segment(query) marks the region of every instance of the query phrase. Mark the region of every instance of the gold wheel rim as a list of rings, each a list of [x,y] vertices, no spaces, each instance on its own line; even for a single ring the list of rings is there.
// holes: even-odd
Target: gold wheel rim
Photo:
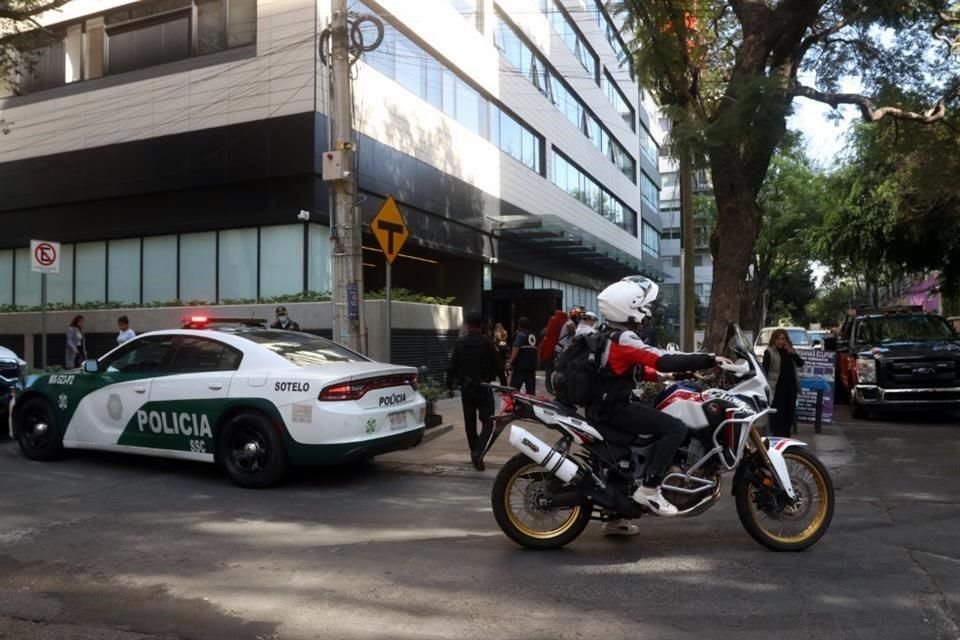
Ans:
[[[799,484],[805,485],[800,500],[817,500],[816,511],[812,520],[802,531],[793,535],[783,535],[782,530],[778,533],[763,525],[761,519],[756,516],[763,516],[764,520],[773,522],[777,521],[758,509],[751,496],[750,509],[756,522],[770,538],[780,543],[787,544],[794,544],[804,542],[818,531],[826,519],[831,500],[827,487],[827,482],[818,467],[802,457],[787,452],[784,456],[788,463],[793,463],[803,468],[812,481],[816,488],[815,494],[806,490],[810,482],[798,482],[791,471],[790,477],[796,492]]]
[[[518,502],[522,502],[522,506],[528,507],[531,499],[530,490],[531,485],[542,484],[551,479],[550,474],[542,467],[533,462],[522,467],[511,476],[504,493],[504,501],[505,511],[510,522],[515,528],[525,535],[535,539],[543,540],[552,539],[565,533],[571,529],[577,521],[581,512],[581,506],[570,507],[568,516],[551,529],[537,529],[522,520],[516,509]],[[522,492],[522,496],[515,496],[518,481],[526,480],[525,476],[535,473],[541,477],[537,480],[531,480]],[[558,512],[568,508],[561,508],[542,513]],[[533,515],[532,520],[537,521],[537,517]],[[546,521],[544,516],[540,521]]]

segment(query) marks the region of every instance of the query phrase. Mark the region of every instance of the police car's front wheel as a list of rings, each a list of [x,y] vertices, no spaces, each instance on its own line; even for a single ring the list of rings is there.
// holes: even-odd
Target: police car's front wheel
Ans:
[[[264,415],[252,411],[238,414],[230,419],[219,432],[217,439],[217,458],[221,465],[234,483],[245,488],[265,488],[276,484],[282,480],[287,470],[287,460],[281,437]]]
[[[54,460],[62,455],[62,436],[59,430],[53,409],[45,399],[38,397],[27,400],[22,407],[17,408],[15,424],[17,439],[23,453],[31,460],[45,461]]]

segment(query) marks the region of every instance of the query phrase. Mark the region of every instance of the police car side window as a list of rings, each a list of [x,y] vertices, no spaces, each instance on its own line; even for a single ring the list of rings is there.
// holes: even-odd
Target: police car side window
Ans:
[[[238,369],[243,354],[232,347],[216,341],[197,337],[182,337],[179,342],[172,366],[173,370],[179,373],[213,371],[228,371]]]
[[[103,363],[107,371],[126,373],[149,373],[166,371],[173,348],[173,336],[153,336],[135,340],[113,354]]]

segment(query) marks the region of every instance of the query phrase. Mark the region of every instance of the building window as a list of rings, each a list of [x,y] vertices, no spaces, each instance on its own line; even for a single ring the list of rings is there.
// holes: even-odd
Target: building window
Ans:
[[[75,250],[75,302],[79,304],[96,302],[101,303],[106,300],[106,279],[107,271],[106,267],[107,255],[105,242],[77,243]]]
[[[139,238],[114,240],[108,242],[108,302],[132,304],[140,302],[141,247]]]
[[[525,76],[586,137],[632,182],[636,184],[636,164],[635,160],[570,88],[545,58],[533,49],[506,20],[498,11],[495,33],[495,42],[497,47],[513,66]]]
[[[549,0],[549,4],[545,1],[542,6],[546,13],[550,23],[583,67],[596,82],[599,78],[598,70],[599,66],[598,57],[576,26],[574,21],[557,0]]]
[[[260,295],[264,297],[301,293],[304,288],[303,274],[304,226],[296,224],[261,228],[260,251]]]
[[[0,306],[13,305],[14,301],[13,293],[14,293],[14,259],[15,254],[14,250],[0,250]]]
[[[228,300],[248,300],[257,298],[258,250],[258,232],[255,228],[219,231],[218,268],[219,285],[218,291],[221,302]]]
[[[652,180],[644,173],[641,177],[641,194],[644,201],[651,206],[654,210],[659,212],[659,202],[660,190],[656,183]]]
[[[658,159],[660,154],[658,146],[655,140],[648,130],[641,124],[641,130],[639,135],[641,152],[656,166],[658,163]]]
[[[369,65],[458,122],[472,132],[486,139],[512,157],[537,173],[543,173],[542,150],[544,138],[508,114],[493,100],[486,96],[434,57],[389,24],[385,24],[384,43],[364,58]],[[513,52],[518,63],[533,67],[534,59],[524,55],[520,48]],[[358,2],[360,10],[374,14],[369,8]]]
[[[633,78],[632,62],[626,47],[620,36],[619,31],[608,14],[604,5],[603,0],[594,0],[589,5],[589,10],[594,16],[595,21],[598,26],[604,33],[608,42],[615,53],[620,68],[627,70]]]
[[[608,71],[604,70],[602,80],[602,87],[609,100],[631,130],[636,131],[636,121],[635,110]]]
[[[180,235],[179,254],[179,299],[185,302],[196,302],[211,303],[217,300],[216,291],[216,232],[197,233]]]
[[[565,157],[554,147],[552,181],[557,186],[633,236],[637,236],[637,217],[636,213]]]
[[[651,225],[645,221],[642,222],[642,243],[643,249],[655,257],[659,257],[660,253],[660,233]]]
[[[308,277],[308,290],[321,293],[332,291],[331,257],[332,255],[330,237],[330,229],[319,225],[311,224],[309,228],[309,254]]]
[[[450,0],[455,9],[479,31],[483,33],[483,0]]]
[[[144,238],[142,259],[144,276],[142,298],[144,303],[168,302],[178,299],[177,281],[178,265],[178,239],[176,235],[167,235]]]
[[[141,2],[63,27],[55,42],[24,58],[20,74],[20,93],[33,93],[73,82],[140,69],[255,43],[257,22],[256,0],[155,0],[151,2]]]

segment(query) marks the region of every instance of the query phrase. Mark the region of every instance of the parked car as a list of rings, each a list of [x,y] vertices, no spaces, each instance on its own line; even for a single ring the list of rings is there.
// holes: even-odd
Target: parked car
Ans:
[[[891,307],[885,308],[859,309],[852,311],[841,328],[836,344],[838,354],[837,369],[837,393],[840,398],[849,398],[852,416],[859,419],[867,417],[872,410],[937,406],[960,407],[960,337],[942,316],[925,312],[919,307]]]
[[[766,327],[761,330],[754,345],[754,352],[757,358],[762,361],[764,352],[769,343],[772,333],[778,329],[782,329],[786,330],[791,341],[796,348],[811,348],[811,341],[807,332],[803,327]]]
[[[9,349],[0,346],[0,439],[4,438],[8,432],[7,414],[11,396],[19,379],[24,375],[28,364]]]
[[[807,333],[813,349],[823,349],[825,339],[828,335],[828,331],[824,330],[808,330]]]
[[[97,360],[86,360],[81,370],[27,376],[20,381],[11,408],[14,431],[24,455],[35,460],[53,460],[65,449],[93,449],[217,463],[238,486],[265,487],[281,481],[289,465],[324,465],[353,461],[417,445],[424,433],[425,401],[417,390],[417,369],[377,362],[326,339],[304,333],[233,325],[221,330],[171,330],[146,333],[118,347]]]

